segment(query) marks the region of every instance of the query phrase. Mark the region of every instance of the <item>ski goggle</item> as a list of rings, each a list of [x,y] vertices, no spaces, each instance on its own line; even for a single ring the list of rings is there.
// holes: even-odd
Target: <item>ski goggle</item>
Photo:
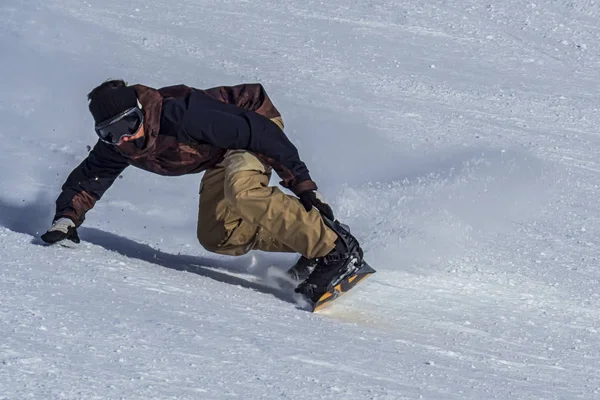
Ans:
[[[139,101],[137,107],[133,107],[110,119],[101,122],[95,125],[95,131],[99,138],[104,142],[115,145],[124,137],[131,137],[135,135],[143,124],[144,118]]]

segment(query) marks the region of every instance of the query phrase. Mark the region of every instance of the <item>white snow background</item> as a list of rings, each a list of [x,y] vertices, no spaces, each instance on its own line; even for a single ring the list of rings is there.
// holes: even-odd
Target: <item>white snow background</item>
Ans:
[[[0,13],[0,399],[600,399],[600,187],[600,103],[600,3],[590,0],[476,1],[234,0],[156,1],[76,0],[1,0]],[[38,238],[50,225],[60,185],[96,142],[85,94],[108,77],[156,87],[182,83],[199,88],[261,81],[283,114],[287,131],[337,215],[361,239],[368,262],[379,272],[321,314],[310,314],[265,278],[268,269],[283,270],[293,264],[295,256],[257,253],[236,259],[205,252],[195,239],[199,175],[168,179],[129,167],[90,214],[80,232],[83,243],[76,249],[43,246]]]

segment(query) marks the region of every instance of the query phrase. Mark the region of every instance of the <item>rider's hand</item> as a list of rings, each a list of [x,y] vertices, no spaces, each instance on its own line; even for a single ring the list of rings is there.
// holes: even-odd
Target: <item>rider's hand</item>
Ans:
[[[58,220],[54,221],[52,227],[49,228],[47,232],[42,235],[41,238],[45,243],[51,244],[59,242],[67,239],[75,243],[79,243],[80,241],[76,229],[76,225],[71,219],[67,218],[59,218]]]
[[[325,201],[322,196],[318,191],[314,190],[310,190],[297,194],[300,200],[306,211],[310,211],[313,207],[317,209],[320,213],[332,221],[334,220],[334,216],[333,212],[331,208]]]

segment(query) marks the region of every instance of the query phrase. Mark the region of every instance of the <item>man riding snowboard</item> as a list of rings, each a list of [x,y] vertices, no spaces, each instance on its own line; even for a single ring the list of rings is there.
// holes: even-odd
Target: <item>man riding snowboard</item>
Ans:
[[[281,116],[260,84],[250,84],[201,90],[182,85],[154,89],[141,85],[128,86],[123,80],[111,80],[101,84],[88,94],[89,108],[95,122],[95,131],[99,139],[84,161],[69,174],[56,201],[56,212],[52,227],[41,237],[46,243],[55,243],[64,240],[79,241],[76,229],[83,223],[85,216],[127,166],[132,165],[161,175],[176,176],[206,171],[201,181],[197,235],[200,244],[208,251],[235,256],[254,250],[273,252],[294,252],[302,254],[296,269],[298,280],[304,280],[296,290],[314,301],[327,290],[328,283],[343,267],[353,251],[360,250],[355,239],[349,234],[339,234],[326,222],[334,220],[332,209],[321,199],[305,165],[301,160],[296,148],[284,134]],[[281,185],[291,190],[297,197],[285,194],[279,188],[268,185],[273,168],[281,178]]]

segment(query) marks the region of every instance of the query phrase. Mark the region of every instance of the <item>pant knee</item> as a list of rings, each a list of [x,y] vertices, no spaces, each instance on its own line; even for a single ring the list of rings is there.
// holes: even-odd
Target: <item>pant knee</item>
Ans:
[[[198,229],[197,238],[201,246],[206,250],[211,252],[218,253],[219,248],[219,244],[223,241],[221,238],[215,238],[214,234],[213,234],[208,230]]]
[[[235,229],[229,233],[229,237],[225,238],[220,238],[212,236],[208,233],[198,233],[198,240],[204,249],[210,252],[223,255],[234,256],[239,256],[248,253],[253,247],[251,242],[245,243],[245,235],[238,233]]]

